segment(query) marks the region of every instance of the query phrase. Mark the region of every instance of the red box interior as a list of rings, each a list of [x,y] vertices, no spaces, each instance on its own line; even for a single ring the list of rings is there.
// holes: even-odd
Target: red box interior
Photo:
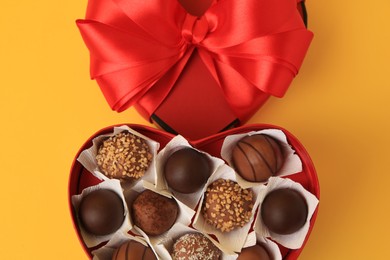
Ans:
[[[280,129],[286,134],[289,144],[293,147],[301,159],[304,171],[287,177],[299,183],[306,189],[313,194],[319,199],[320,195],[319,184],[316,172],[313,164],[307,152],[300,142],[290,133],[284,129],[276,126],[263,124],[255,124],[232,129],[206,138],[191,142],[194,147],[207,152],[213,156],[220,157],[220,151],[224,138],[228,135],[260,130],[269,128]],[[97,184],[101,181],[84,169],[80,163],[76,160],[82,150],[89,148],[92,144],[92,139],[96,136],[112,132],[114,126],[110,126],[99,131],[89,138],[81,148],[75,158],[70,172],[69,185],[69,203],[71,216],[81,244],[88,255],[92,258],[91,252],[97,248],[87,248],[81,237],[79,228],[77,224],[76,214],[71,203],[71,198],[73,195],[80,194],[84,188]],[[162,149],[175,135],[156,129],[140,125],[128,124],[129,127],[154,140],[160,142],[160,149]],[[303,245],[300,249],[294,250],[288,249],[279,245],[283,259],[297,259],[310,235],[314,225],[318,210],[318,206],[310,220],[310,228]]]

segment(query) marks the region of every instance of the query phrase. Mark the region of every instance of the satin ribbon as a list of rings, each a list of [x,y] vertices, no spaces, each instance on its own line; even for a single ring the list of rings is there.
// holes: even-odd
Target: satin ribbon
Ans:
[[[297,0],[220,0],[210,7],[202,17],[196,17],[188,14],[177,0],[90,0],[87,9],[86,19],[77,21],[80,32],[90,52],[91,65],[90,69],[91,77],[97,81],[109,104],[113,110],[122,111],[135,104],[142,104],[148,118],[167,96],[172,88],[195,48],[224,93],[227,101],[239,119],[244,118],[253,99],[261,91],[281,98],[298,72],[311,41],[313,34],[306,29],[297,10]]]

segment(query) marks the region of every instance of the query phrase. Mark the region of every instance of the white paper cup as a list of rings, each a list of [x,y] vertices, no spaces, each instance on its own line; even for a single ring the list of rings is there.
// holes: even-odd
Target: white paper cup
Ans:
[[[307,217],[306,222],[303,227],[298,230],[298,231],[291,234],[285,235],[278,234],[270,231],[264,224],[261,217],[261,203],[260,204],[259,213],[256,219],[255,223],[254,228],[257,234],[262,237],[269,237],[285,247],[292,249],[297,249],[301,247],[305,239],[310,226],[310,220],[319,202],[319,200],[312,194],[303,188],[302,185],[287,178],[271,177],[269,181],[266,189],[261,191],[259,195],[260,201],[262,202],[268,193],[274,190],[285,188],[293,189],[299,192],[303,196],[306,201],[308,208],[308,213]]]
[[[277,129],[266,129],[258,131],[253,131],[248,133],[231,135],[226,137],[223,143],[221,150],[221,157],[231,166],[233,165],[232,160],[232,152],[238,141],[245,137],[260,134],[264,134],[269,136],[273,138],[279,142],[283,151],[284,157],[284,162],[281,169],[277,172],[277,176],[281,177],[291,175],[302,171],[302,163],[299,157],[295,152],[295,151],[288,142],[285,134],[281,130]],[[243,188],[247,188],[255,186],[261,184],[267,183],[267,181],[263,182],[250,182],[244,179],[237,173],[237,181]]]
[[[144,176],[138,179],[131,183],[123,182],[122,184],[126,189],[131,187],[135,185],[142,186],[139,180],[145,180],[149,182],[155,183],[156,175],[156,162],[157,152],[159,148],[160,144],[130,128],[125,125],[118,127],[114,127],[113,132],[109,134],[101,135],[95,137],[92,141],[93,145],[89,148],[81,152],[77,159],[83,166],[86,169],[90,172],[96,177],[101,180],[105,180],[110,179],[104,174],[100,171],[96,160],[96,156],[99,148],[103,141],[112,136],[114,136],[122,132],[128,132],[132,134],[145,140],[149,147],[153,157],[151,162]]]
[[[121,227],[116,231],[111,234],[103,236],[97,236],[89,233],[85,231],[77,216],[78,225],[80,228],[80,232],[83,239],[87,247],[93,247],[103,242],[110,240],[115,233],[122,232],[122,233],[127,232],[132,229],[132,223],[129,215],[129,211],[124,197],[122,188],[119,180],[112,180],[107,180],[97,185],[89,187],[83,190],[81,194],[72,196],[72,203],[76,213],[79,211],[79,207],[81,202],[84,197],[94,191],[102,189],[111,190],[117,194],[122,200],[124,208],[124,220]]]
[[[248,223],[241,228],[237,228],[229,232],[223,232],[217,229],[211,225],[207,223],[203,216],[202,211],[202,207],[205,194],[207,187],[213,182],[219,179],[228,179],[237,182],[235,173],[233,169],[226,165],[221,165],[217,170],[209,179],[203,191],[201,199],[194,221],[193,226],[198,230],[205,234],[211,234],[216,236],[219,242],[223,247],[225,252],[232,255],[236,252],[240,252],[243,246],[246,241],[251,225],[254,219],[255,213],[260,202],[258,195],[265,187],[264,185],[258,185],[250,189],[253,191],[255,200],[254,205],[252,211],[252,215]]]

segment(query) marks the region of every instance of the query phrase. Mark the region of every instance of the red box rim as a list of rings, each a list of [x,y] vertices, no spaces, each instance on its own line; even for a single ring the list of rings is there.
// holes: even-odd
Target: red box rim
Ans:
[[[205,146],[215,143],[216,140],[221,139],[223,140],[227,135],[256,131],[268,128],[278,129],[282,131],[286,134],[288,142],[292,145],[301,159],[303,167],[303,171],[308,175],[307,184],[311,184],[306,189],[320,199],[320,188],[317,174],[313,163],[306,150],[296,137],[282,127],[269,124],[253,124],[231,129],[205,138],[194,141],[190,141],[190,144],[200,149]],[[111,132],[113,128],[117,126],[126,125],[135,130],[149,137],[154,136],[164,137],[166,142],[173,138],[175,135],[165,132],[161,130],[146,126],[137,124],[118,124],[116,125],[108,126],[98,131],[88,138],[86,142],[81,146],[74,159],[70,170],[70,174],[68,184],[68,203],[74,229],[78,231],[77,234],[80,244],[82,245],[85,252],[91,259],[92,255],[88,249],[80,236],[79,229],[75,221],[75,212],[71,200],[71,196],[77,194],[78,187],[73,187],[74,183],[78,183],[80,179],[81,171],[83,168],[77,160],[80,153],[85,149],[90,146],[93,138],[106,133]],[[298,249],[288,249],[282,258],[290,260],[297,259],[305,246],[309,238],[315,223],[319,209],[319,205],[318,205],[310,221],[310,227],[303,245]],[[163,145],[159,148],[162,149]],[[75,172],[78,172],[77,176]]]

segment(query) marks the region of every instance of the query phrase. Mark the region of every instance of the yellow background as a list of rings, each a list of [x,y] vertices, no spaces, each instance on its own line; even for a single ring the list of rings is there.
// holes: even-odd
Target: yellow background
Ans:
[[[271,99],[249,123],[270,123],[283,126],[299,138],[311,155],[317,169],[321,185],[320,210],[316,225],[301,259],[389,259],[390,211],[389,193],[390,179],[389,163],[390,136],[389,108],[390,98],[390,27],[390,4],[389,0],[367,1],[338,0],[318,1],[310,0],[307,4],[309,12],[309,28],[315,32],[315,38],[300,73],[284,99]],[[148,124],[132,109],[120,114],[110,111],[95,81],[90,81],[88,52],[73,21],[84,16],[87,0],[50,1],[46,0],[2,0],[0,6],[0,138],[0,175],[0,259],[87,259],[77,240],[69,214],[67,189],[69,170],[74,156],[85,140],[96,131],[108,125],[127,122]]]

